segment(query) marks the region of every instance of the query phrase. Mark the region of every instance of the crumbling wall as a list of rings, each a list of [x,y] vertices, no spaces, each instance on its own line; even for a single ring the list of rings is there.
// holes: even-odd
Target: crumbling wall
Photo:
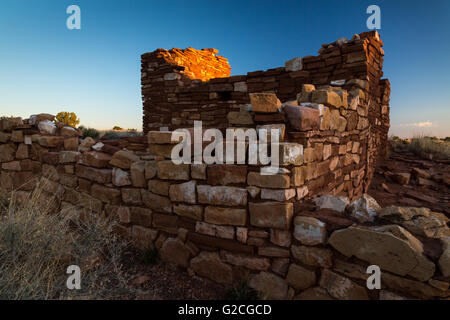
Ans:
[[[381,211],[367,195],[350,204],[347,198],[327,195],[306,202],[306,187],[292,185],[294,179],[290,173],[297,162],[301,162],[303,155],[295,152],[285,152],[292,148],[297,151],[300,144],[282,142],[281,155],[283,166],[277,175],[260,175],[261,165],[236,165],[176,164],[161,154],[173,149],[170,132],[150,132],[147,143],[138,138],[115,142],[99,142],[89,138],[80,139],[77,130],[50,122],[55,117],[48,115],[38,115],[29,119],[9,118],[0,121],[0,189],[8,191],[14,190],[19,198],[26,202],[38,184],[42,197],[42,206],[48,206],[54,210],[72,210],[82,218],[93,212],[111,217],[117,221],[116,231],[142,249],[156,247],[163,261],[188,269],[189,273],[208,278],[228,286],[240,280],[248,280],[250,286],[259,291],[262,297],[277,299],[353,299],[445,298],[450,296],[448,286],[450,279],[450,252],[448,218],[425,209],[389,208]],[[368,265],[378,265],[381,269],[382,290],[368,290],[366,285]],[[120,144],[136,151],[121,149]]]

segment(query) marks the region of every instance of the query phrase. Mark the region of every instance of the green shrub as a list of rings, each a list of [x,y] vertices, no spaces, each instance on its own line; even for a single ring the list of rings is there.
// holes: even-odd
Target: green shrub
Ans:
[[[90,137],[94,139],[98,139],[100,136],[100,132],[97,130],[93,128],[87,128],[83,126],[80,126],[79,129],[81,128],[81,134],[83,138]]]

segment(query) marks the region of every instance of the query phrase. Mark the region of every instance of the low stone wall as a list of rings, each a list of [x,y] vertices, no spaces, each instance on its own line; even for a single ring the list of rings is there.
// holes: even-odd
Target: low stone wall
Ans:
[[[351,203],[344,197],[325,195],[307,201],[304,186],[295,185],[295,164],[288,164],[279,174],[266,176],[260,175],[261,166],[237,165],[174,164],[160,153],[172,148],[168,132],[150,132],[147,145],[138,139],[126,144],[139,149],[144,145],[149,148],[148,152],[119,149],[120,144],[94,141],[88,138],[81,141],[76,130],[53,123],[51,115],[37,115],[29,119],[9,118],[0,121],[0,135],[1,189],[16,190],[19,197],[26,198],[39,181],[44,197],[43,205],[48,205],[55,210],[71,208],[81,216],[95,212],[114,217],[119,223],[115,230],[141,248],[157,247],[163,260],[183,268],[187,268],[188,272],[227,285],[242,279],[249,281],[249,285],[259,291],[262,297],[277,299],[352,299],[445,298],[450,296],[450,250],[448,220],[445,216],[422,209],[392,207],[381,210],[370,197],[364,196]],[[370,290],[366,288],[367,268],[370,264],[381,267],[381,290]],[[299,161],[307,156],[301,157],[287,159]]]

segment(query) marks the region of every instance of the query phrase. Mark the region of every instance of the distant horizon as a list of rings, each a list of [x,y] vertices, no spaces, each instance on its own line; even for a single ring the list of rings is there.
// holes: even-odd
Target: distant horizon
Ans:
[[[316,55],[322,43],[330,43],[342,37],[351,38],[353,34],[366,31],[366,8],[373,3],[367,0],[350,0],[338,5],[330,0],[317,2],[301,1],[239,1],[214,2],[201,0],[193,4],[175,0],[170,3],[147,1],[117,1],[107,4],[97,0],[49,0],[44,2],[17,0],[3,0],[0,4],[0,34],[4,50],[0,50],[0,115],[28,117],[33,114],[42,113],[56,114],[61,111],[75,112],[81,120],[80,124],[102,130],[111,130],[115,126],[142,130],[142,108],[140,78],[140,55],[158,48],[215,48],[229,61],[233,75],[284,66],[284,62],[295,57]],[[389,135],[409,137],[419,134],[441,137],[450,136],[450,72],[450,60],[447,55],[450,50],[450,1],[440,0],[425,2],[393,1],[381,0],[376,3],[381,9],[381,30],[378,30],[384,43],[384,77],[391,82],[391,128]],[[81,9],[81,30],[68,30],[66,26],[66,7],[76,3]]]

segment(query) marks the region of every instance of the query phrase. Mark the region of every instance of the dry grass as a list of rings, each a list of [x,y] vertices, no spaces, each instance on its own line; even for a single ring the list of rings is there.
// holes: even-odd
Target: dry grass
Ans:
[[[118,297],[126,291],[126,284],[122,274],[120,259],[124,248],[126,244],[115,237],[111,231],[114,225],[112,221],[99,217],[92,217],[83,221],[75,214],[75,210],[65,210],[55,213],[49,213],[49,207],[42,199],[42,187],[39,187],[24,200],[23,193],[2,194],[0,198],[0,299],[108,299]],[[81,269],[81,290],[69,290],[65,284],[69,276],[66,272],[68,265],[78,265]]]
[[[407,151],[426,159],[450,160],[450,143],[447,141],[438,139],[433,137],[423,136],[417,136],[411,139],[402,139],[395,137],[390,138],[390,142],[391,148],[395,151]]]

